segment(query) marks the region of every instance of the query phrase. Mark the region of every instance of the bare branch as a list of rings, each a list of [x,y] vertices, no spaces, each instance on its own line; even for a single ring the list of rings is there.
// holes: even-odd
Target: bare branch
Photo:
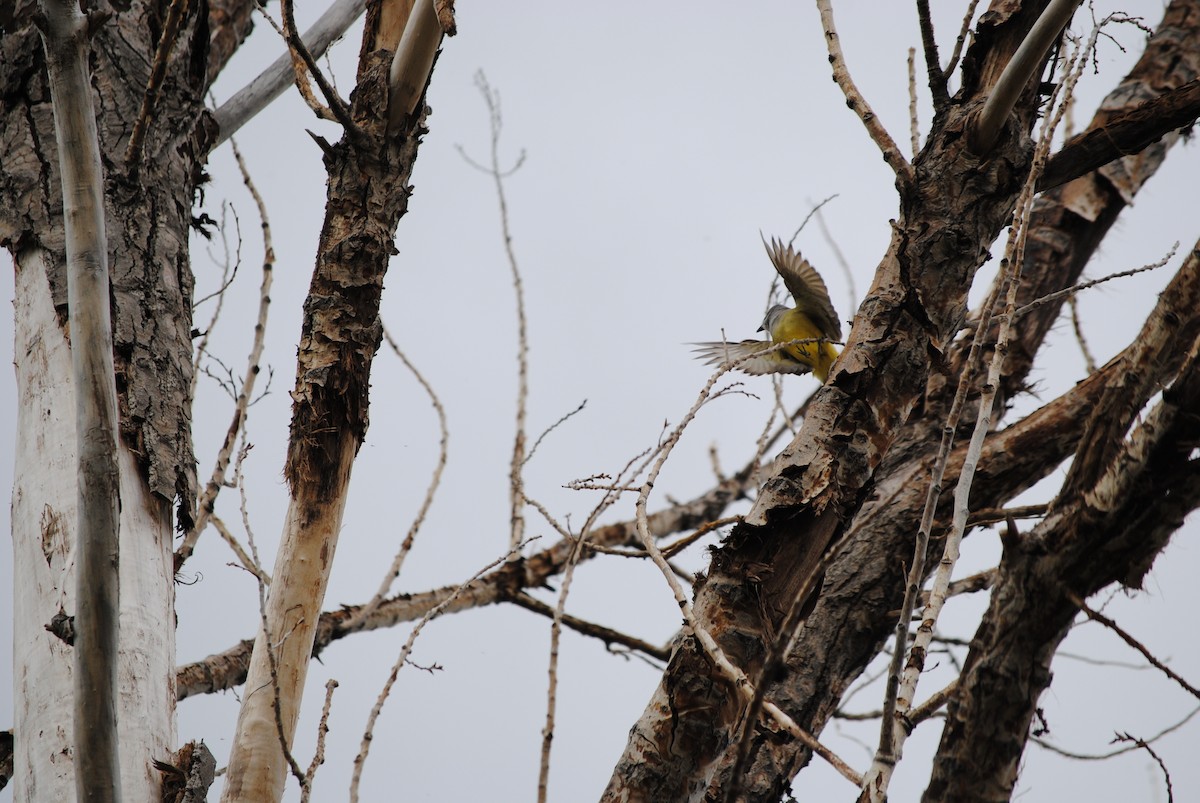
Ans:
[[[995,84],[981,112],[968,128],[967,141],[972,152],[982,156],[990,150],[1022,93],[1035,73],[1043,63],[1046,55],[1059,38],[1081,0],[1050,0]]]
[[[414,111],[425,90],[443,34],[454,35],[453,27],[444,31],[434,0],[416,0],[412,8],[391,62],[389,74],[388,123],[389,130],[398,130],[402,124]],[[448,15],[452,26],[452,11],[447,10]],[[452,10],[452,3],[446,7]]]
[[[1096,372],[1096,364],[1084,334],[1078,310],[1078,301],[1076,295],[1072,295],[1067,299],[1073,331],[1083,357],[1085,366],[1085,371],[1090,374]]]
[[[386,341],[396,355],[413,375],[428,396],[437,415],[440,433],[438,460],[434,468],[422,503],[397,551],[377,593],[351,617],[346,626],[350,629],[356,628],[372,614],[384,600],[401,571],[403,564],[428,513],[441,482],[442,475],[448,459],[448,429],[445,410],[432,387],[399,347],[385,326],[383,332]]]
[[[483,97],[489,113],[490,143],[490,164],[482,170],[493,178],[498,201],[505,251],[509,265],[514,289],[518,331],[517,358],[517,377],[518,383],[514,442],[509,474],[510,496],[510,550],[524,539],[524,487],[522,469],[526,460],[526,424],[528,389],[528,338],[523,283],[513,245],[503,178],[519,167],[520,161],[506,173],[500,167],[499,146],[502,123],[499,93],[491,88],[483,71],[478,71],[475,76],[476,85]],[[427,5],[432,15],[432,0],[418,0],[418,5]]]
[[[251,82],[218,107],[213,113],[218,127],[218,133],[210,148],[215,149],[281,94],[295,79],[291,51],[280,57]],[[315,59],[324,55],[333,42],[337,41],[362,14],[366,5],[365,0],[336,0],[303,35],[303,42]]]
[[[142,155],[144,138],[149,125],[166,70],[169,57],[179,30],[183,15],[188,5],[188,0],[171,0],[159,39],[141,106],[130,137],[124,158],[125,170],[131,174],[135,174]]]
[[[1132,742],[1140,749],[1145,750],[1157,763],[1162,771],[1166,787],[1168,803],[1174,803],[1173,788],[1170,773],[1163,759],[1150,747],[1148,742],[1127,733],[1118,733],[1113,741],[1116,742]]]
[[[916,0],[918,18],[928,77],[928,83],[932,96],[935,113],[945,107],[949,100],[946,77],[947,73],[942,71],[928,0]],[[918,151],[914,148],[914,158]]]
[[[113,803],[122,799],[118,730],[118,694],[120,523],[117,390],[115,385],[108,248],[105,223],[104,179],[87,52],[89,41],[87,21],[78,4],[69,0],[41,0],[43,44],[53,113],[65,234],[68,312],[76,444],[76,527],[72,549],[75,560],[76,639],[73,652],[73,753],[76,789],[79,799],[99,803]]]
[[[562,612],[560,619],[562,624],[583,635],[598,639],[608,646],[616,644],[641,653],[660,661],[668,660],[670,652],[669,647],[659,646],[619,631]],[[514,604],[543,616],[553,619],[555,615],[555,608],[523,592],[519,592],[509,599]]]
[[[859,117],[871,138],[880,149],[886,162],[892,169],[901,184],[910,184],[914,178],[912,166],[903,156],[894,142],[854,83],[847,68],[834,22],[831,0],[817,0],[834,79],[845,96],[849,107]]]
[[[243,431],[256,384],[260,371],[270,304],[275,258],[270,220],[264,201],[249,173],[246,163],[235,141],[231,140],[234,156],[244,183],[254,200],[260,217],[263,242],[263,261],[258,310],[251,347],[247,359],[246,371],[235,401],[234,412],[208,482],[198,501],[198,510],[192,527],[177,550],[174,559],[174,568],[177,573],[194,551],[195,546],[209,519],[214,513],[216,499],[223,485],[236,440]],[[220,307],[214,311],[214,322]],[[256,559],[253,565],[261,570]],[[239,262],[240,258],[240,238],[239,234]]]
[[[556,429],[568,420],[583,411],[587,403],[586,398],[575,408],[562,416],[544,430],[538,437],[526,455],[522,464],[523,465],[527,464],[532,458],[543,440]]]
[[[972,0],[969,4],[960,27],[959,33],[949,61],[944,71],[944,75],[947,79],[956,69],[967,37],[970,31],[970,25],[974,17],[979,0]]]
[[[915,73],[915,48],[909,48],[907,62],[909,101],[910,141],[912,157],[915,160],[919,152],[920,146],[920,140]]]
[[[1091,619],[1110,629],[1126,643],[1143,655],[1150,664],[1164,673],[1190,694],[1200,699],[1200,690],[1191,684],[1159,660],[1140,642],[1123,629],[1113,620],[1093,609],[1075,593],[1068,591],[1065,596]]]
[[[1035,735],[1030,739],[1040,747],[1067,758],[1083,761],[1100,761],[1109,759],[1138,749],[1137,745],[1128,746],[1100,754],[1092,754],[1070,751],[1049,742],[1043,738]],[[1200,711],[1200,706],[1197,706],[1179,720],[1173,723],[1148,739],[1144,740],[1147,744],[1152,744],[1165,736],[1178,730],[1191,721]]]
[[[621,493],[620,487],[626,477],[635,478],[645,470],[645,462],[635,466],[644,455],[638,455],[631,459],[621,470],[614,481],[614,488],[606,491],[590,513],[572,548],[563,572],[556,604],[551,613],[551,631],[548,670],[546,717],[542,732],[537,793],[539,803],[547,801],[551,751],[555,725],[558,676],[558,660],[562,626],[565,615],[565,606],[572,584],[575,567],[597,518],[617,500]],[[566,531],[554,522],[548,511],[539,504],[538,509],[562,532]],[[520,467],[514,466],[519,473]]]
[[[332,678],[326,682],[326,694],[318,726],[316,747],[312,761],[307,769],[302,784],[301,803],[306,803],[310,800],[313,782],[317,768],[325,762],[325,741],[329,730],[328,723],[334,690],[339,686],[338,681]]]
[[[358,127],[351,118],[348,106],[333,87],[318,66],[312,54],[300,37],[295,25],[293,7],[293,0],[279,0],[284,38],[293,56],[293,64],[298,87],[302,87],[305,80],[303,65],[320,89],[335,119],[341,124],[350,139],[360,139],[362,135]],[[301,63],[294,62],[297,57]]]
[[[1118,278],[1123,278],[1159,268],[1165,265],[1173,258],[1179,247],[1178,240],[1168,252],[1159,260],[1140,267],[1123,271],[1112,273],[1100,278],[1083,282],[1043,296],[1014,310],[1012,314],[1014,318],[1025,314],[1039,307],[1049,303],[1053,303],[1064,297],[1073,296],[1084,290]]]
[[[428,623],[443,613],[453,603],[456,598],[490,570],[511,559],[511,552],[493,561],[481,569],[466,581],[460,584],[441,602],[425,613],[413,628],[402,648],[370,712],[358,753],[354,760],[353,771],[349,792],[350,803],[357,803],[359,796],[359,788],[362,771],[369,753],[375,725],[400,671],[407,661],[417,638]],[[523,543],[518,545],[518,550],[524,547]]]
[[[242,547],[236,536],[229,529],[224,520],[213,513],[209,521],[238,558],[239,564],[253,575],[260,579],[264,584],[269,586],[271,579],[268,573],[260,566],[254,560]]]
[[[1039,183],[1039,190],[1045,190],[1058,186],[1124,156],[1138,153],[1170,132],[1190,126],[1200,115],[1200,79],[1195,79],[1122,112],[1098,127],[1090,129],[1068,143],[1051,158]]]
[[[275,637],[270,628],[267,610],[267,587],[262,576],[256,574],[260,625],[265,638],[270,680],[273,693],[273,710],[276,733],[281,751],[293,775],[299,782],[303,790],[306,786],[307,777],[290,750],[288,736],[284,724],[280,698],[279,671]],[[239,451],[234,468],[234,483],[239,490],[241,518],[254,566],[261,565],[249,517],[245,486],[242,480],[242,465],[252,446],[244,445]],[[278,634],[282,643],[291,633]],[[247,695],[253,695],[261,689],[249,689]]]

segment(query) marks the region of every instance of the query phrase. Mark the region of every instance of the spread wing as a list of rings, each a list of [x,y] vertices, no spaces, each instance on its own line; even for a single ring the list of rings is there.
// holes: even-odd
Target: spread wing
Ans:
[[[797,309],[811,319],[825,338],[841,341],[842,328],[823,280],[811,264],[790,246],[773,238],[770,242],[764,241],[769,258],[795,301]]]
[[[708,342],[694,343],[698,359],[704,359],[707,364],[719,365],[745,358],[749,358],[738,364],[737,369],[751,375],[763,375],[775,373],[803,374],[811,371],[811,366],[794,359],[783,350],[778,350],[761,356],[751,356],[769,348],[773,345],[770,341],[744,340],[739,342]]]

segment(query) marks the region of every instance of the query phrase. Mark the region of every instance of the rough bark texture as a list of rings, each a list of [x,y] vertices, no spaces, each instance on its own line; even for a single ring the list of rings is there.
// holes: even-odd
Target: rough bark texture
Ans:
[[[1038,14],[1041,4],[1030,4],[1011,13],[993,15],[994,24],[982,24],[965,63],[964,88],[946,114],[940,116],[917,163],[914,183],[900,187],[900,212],[889,249],[858,312],[846,347],[827,384],[815,399],[800,434],[777,461],[777,474],[766,483],[753,511],[714,554],[710,574],[697,582],[696,611],[728,656],[752,677],[759,675],[769,645],[797,598],[831,544],[839,541],[868,494],[870,479],[925,389],[931,365],[949,345],[962,320],[970,281],[1008,217],[1029,165],[1031,146],[1027,134],[1035,113],[1037,94],[1027,91],[995,148],[981,160],[966,151],[963,134],[980,100]],[[739,708],[733,695],[691,639],[684,639],[615,770],[604,799],[682,800],[702,794],[733,734]]]
[[[1009,801],[1039,696],[1051,682],[1050,663],[1078,610],[1070,595],[1083,599],[1113,582],[1136,587],[1169,538],[1200,500],[1200,461],[1190,457],[1200,432],[1200,365],[1197,361],[1200,329],[1200,250],[1195,250],[1162,296],[1161,301],[1094,407],[1067,483],[1045,518],[1029,535],[1006,539],[1004,555],[988,609],[973,640],[960,679],[960,689],[952,699],[925,801]],[[1179,374],[1146,419],[1125,439],[1124,435],[1138,410],[1161,385],[1164,365],[1177,367],[1184,354],[1186,358]]]
[[[284,739],[291,744],[324,595],[336,547],[353,462],[368,426],[370,369],[383,332],[377,313],[399,217],[406,211],[411,188],[408,184],[423,129],[423,112],[406,132],[392,137],[387,132],[388,50],[364,51],[350,111],[357,129],[326,150],[325,163],[329,176],[326,215],[319,242],[316,266],[304,308],[288,455],[284,471],[291,497],[267,607],[267,628],[256,639],[247,682],[261,692],[246,699],[240,711],[223,800],[275,800],[282,794],[287,766],[281,747],[275,708],[278,704]],[[368,12],[368,27],[378,17],[374,3]]]
[[[126,175],[121,160],[133,120],[137,119],[165,6],[135,3],[93,30],[91,55],[100,143],[107,173],[106,214],[112,287],[114,352],[123,438],[141,459],[151,491],[178,504],[178,527],[189,527],[197,488],[191,440],[191,274],[187,248],[193,193],[201,179],[200,158],[205,152],[205,135],[197,128],[209,79],[208,20],[193,9],[180,32],[167,71],[167,87],[156,106],[138,174]],[[4,171],[0,172],[0,244],[13,250],[41,245],[52,255],[49,278],[56,307],[66,320],[66,293],[61,191],[58,185],[52,116],[40,44],[28,13],[14,15],[0,42],[0,148],[6,155]],[[248,6],[216,6],[225,14],[224,39],[240,42],[248,25]],[[217,65],[232,54],[218,52]]]
[[[166,5],[89,3],[91,90],[106,181],[104,201],[111,285],[111,310],[122,448],[121,585],[120,707],[139,716],[121,718],[122,785],[131,799],[156,797],[158,780],[149,762],[168,753],[173,736],[174,631],[162,623],[172,621],[171,502],[177,502],[179,527],[188,527],[196,489],[190,436],[191,276],[186,242],[206,134],[199,128],[204,90],[248,30],[251,3],[234,1],[191,5],[169,59],[139,171],[126,172],[121,158],[144,93]],[[17,585],[13,612],[17,684],[15,782],[17,799],[69,799],[74,795],[70,754],[71,650],[42,629],[62,604],[74,609],[68,549],[74,531],[75,438],[62,427],[73,404],[69,365],[62,195],[44,56],[32,19],[35,3],[0,3],[0,154],[0,243],[11,252],[15,264],[18,374],[17,479],[13,493],[13,538]]]
[[[817,733],[837,706],[841,694],[873,658],[894,627],[888,612],[897,610],[904,592],[900,564],[911,559],[910,533],[916,532],[930,464],[966,352],[966,341],[955,342],[948,359],[931,374],[926,394],[875,475],[872,496],[855,519],[844,554],[831,568],[816,607],[807,620],[786,676],[772,692],[772,699]],[[1038,198],[1030,224],[1023,281],[1017,303],[1024,304],[1074,283],[1135,191],[1158,169],[1175,137],[1171,136],[1141,152],[1119,160]],[[1070,394],[988,442],[972,496],[972,508],[1003,504],[1073,452],[1084,423],[1077,419],[1093,406],[1115,370],[1111,363]],[[1186,44],[1200,33],[1196,2],[1172,2],[1141,60],[1102,105],[1087,130],[1101,130],[1109,118],[1122,116],[1126,109],[1195,78],[1200,53]],[[742,781],[747,800],[776,800],[789,780],[810,758],[807,749],[768,731],[753,738],[751,767]],[[1000,394],[1008,398],[1022,390],[1033,359],[1060,312],[1064,299],[1041,306],[1017,321]],[[710,792],[715,796],[728,781],[734,757],[726,755]],[[928,565],[936,564],[941,542],[935,536]],[[973,425],[974,413],[969,409],[960,424],[961,433]],[[1027,428],[1035,436],[1015,442],[1005,440]],[[951,487],[958,470],[952,461],[944,487]],[[1030,459],[1012,460],[1008,448],[1024,451]],[[1080,404],[1062,404],[1073,396]]]
[[[1003,201],[975,175],[957,179],[944,161],[957,142],[936,130],[915,166],[928,187],[912,202],[904,200],[896,237],[854,328],[847,356],[813,408],[801,436],[784,458],[795,465],[766,487],[757,510],[794,499],[784,521],[770,519],[759,532],[740,527],[715,559],[711,577],[703,580],[697,596],[724,648],[745,670],[755,670],[789,600],[787,588],[798,586],[794,567],[824,552],[813,540],[836,537],[837,524],[825,524],[819,506],[843,477],[870,466],[884,417],[865,415],[847,427],[848,414],[864,400],[834,400],[838,415],[828,415],[824,401],[851,386],[862,365],[886,369],[884,359],[849,353],[857,346],[873,346],[901,328],[863,330],[864,314],[877,315],[879,289],[935,281],[896,271],[892,259],[916,272],[944,273],[942,253],[966,252],[974,245],[964,236],[956,244],[939,220],[962,220],[951,207],[955,202],[1002,211]],[[931,461],[966,349],[962,340],[946,347],[946,329],[931,329],[928,346],[946,348],[945,358],[932,360],[926,386],[869,483],[862,483],[866,500],[853,516],[841,555],[831,566],[782,679],[771,687],[770,697],[807,729],[819,733],[842,695],[890,635],[903,592],[902,566],[911,560],[911,536],[916,529]],[[730,745],[728,722],[740,711],[693,646],[685,643],[642,719],[605,795],[610,799],[687,799],[708,781],[708,799],[722,800],[731,781],[737,743]],[[1032,223],[1021,304],[1073,283],[1126,203],[1159,165],[1175,135],[1040,198]],[[990,442],[972,493],[972,508],[1002,504],[1072,454],[1084,429],[1079,417],[1097,401],[1118,370],[1112,364],[1070,394]],[[1148,99],[1194,80],[1196,53],[1185,44],[1197,31],[1196,3],[1173,2],[1143,60],[1105,103],[1088,130],[1097,130]],[[760,722],[751,737],[749,768],[738,781],[742,800],[778,800],[810,755],[798,744]],[[968,56],[964,89],[935,124],[950,130],[973,86],[985,86],[1004,58],[992,48],[1011,44],[1014,4],[1003,4],[984,18],[1006,30],[983,31]],[[1006,368],[1003,396],[1021,392],[1031,362],[1062,305],[1048,304],[1021,319]],[[869,384],[885,395],[911,391],[913,384],[877,375]],[[957,298],[948,286],[940,291],[908,294],[909,309],[922,309],[912,300]],[[925,258],[907,258],[895,241],[911,231],[908,254],[917,254],[918,243],[929,249]],[[936,215],[921,202],[940,192],[949,198]],[[956,457],[947,473],[947,488],[955,479],[961,458]],[[974,424],[970,408],[959,429]],[[716,752],[720,754],[712,767],[703,762]],[[924,368],[912,350],[914,370]],[[810,426],[822,433],[805,440]],[[788,536],[809,544],[787,545]]]

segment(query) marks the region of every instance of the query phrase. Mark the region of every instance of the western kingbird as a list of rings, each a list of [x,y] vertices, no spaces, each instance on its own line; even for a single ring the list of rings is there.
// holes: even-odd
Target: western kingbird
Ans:
[[[724,364],[768,349],[775,344],[807,340],[812,342],[792,344],[766,354],[748,359],[738,365],[739,370],[756,375],[775,373],[805,374],[811,371],[819,381],[824,382],[839,351],[828,341],[840,340],[842,335],[841,325],[823,280],[811,264],[792,248],[773,238],[770,243],[764,242],[769,258],[795,301],[795,308],[775,304],[768,310],[759,331],[767,331],[771,339],[767,341],[713,342],[695,343],[699,357],[710,364]]]

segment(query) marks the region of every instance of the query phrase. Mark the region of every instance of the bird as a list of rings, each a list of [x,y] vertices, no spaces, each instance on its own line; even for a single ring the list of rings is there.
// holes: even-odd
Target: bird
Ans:
[[[738,342],[695,342],[697,357],[709,364],[723,364],[747,358],[736,367],[745,373],[756,375],[775,373],[805,374],[811,372],[822,384],[826,380],[831,366],[839,352],[830,341],[841,341],[842,328],[823,280],[811,264],[789,245],[774,238],[768,243],[764,238],[763,242],[771,262],[795,301],[794,308],[777,303],[768,309],[759,331],[767,331],[770,341],[746,340]],[[808,340],[813,342],[791,344],[759,356],[751,356],[767,350],[774,345],[796,340]]]

